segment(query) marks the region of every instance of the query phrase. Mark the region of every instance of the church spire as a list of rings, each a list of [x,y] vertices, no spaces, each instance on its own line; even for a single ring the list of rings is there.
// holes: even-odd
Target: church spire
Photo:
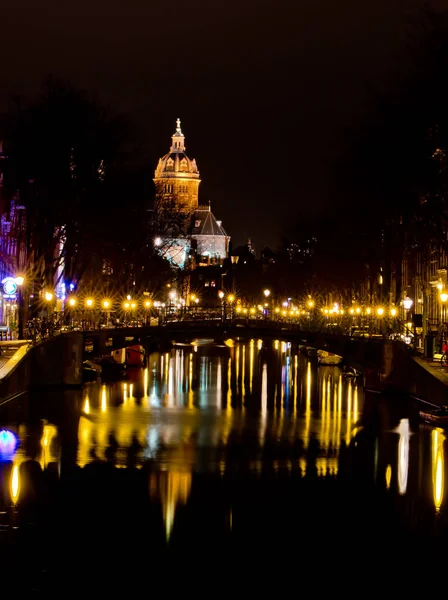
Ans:
[[[185,137],[182,132],[181,127],[181,122],[179,118],[176,121],[176,130],[172,137],[172,143],[170,151],[173,152],[185,152]]]

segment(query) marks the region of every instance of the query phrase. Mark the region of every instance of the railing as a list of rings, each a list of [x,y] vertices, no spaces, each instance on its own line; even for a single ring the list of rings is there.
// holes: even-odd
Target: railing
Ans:
[[[191,308],[185,307],[179,310],[167,309],[163,311],[152,311],[151,316],[147,314],[140,318],[137,314],[135,318],[110,321],[103,320],[79,321],[71,320],[69,324],[56,319],[36,319],[29,322],[26,331],[26,336],[32,344],[46,340],[65,331],[90,331],[94,330],[128,328],[126,329],[145,328],[155,324],[164,327],[168,326],[221,325],[255,328],[328,333],[354,337],[373,337],[385,339],[399,339],[404,334],[409,336],[413,335],[399,319],[395,319],[393,323],[374,318],[362,321],[356,316],[348,315],[336,318],[322,315],[316,310],[312,313],[288,315],[274,312],[256,312],[240,310],[222,306],[210,308],[195,307]]]

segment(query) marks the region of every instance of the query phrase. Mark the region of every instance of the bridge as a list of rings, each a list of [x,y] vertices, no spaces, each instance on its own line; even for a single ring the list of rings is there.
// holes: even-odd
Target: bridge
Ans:
[[[101,356],[109,353],[113,350],[135,344],[141,344],[149,351],[168,348],[174,340],[178,342],[190,343],[197,339],[209,339],[220,343],[229,338],[238,338],[242,340],[257,339],[287,341],[298,346],[307,346],[328,351],[343,357],[346,363],[364,371],[374,371],[385,370],[387,362],[391,362],[394,355],[401,354],[409,355],[409,349],[403,342],[390,340],[387,336],[365,337],[353,337],[337,331],[304,329],[296,324],[276,321],[236,319],[231,321],[212,320],[194,321],[185,320],[168,322],[157,326],[120,327],[83,331],[85,356]]]

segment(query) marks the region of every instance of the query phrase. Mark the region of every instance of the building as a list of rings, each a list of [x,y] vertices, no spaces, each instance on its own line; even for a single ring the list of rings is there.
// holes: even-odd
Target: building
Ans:
[[[191,159],[186,155],[185,137],[181,129],[180,119],[177,119],[175,132],[172,136],[172,142],[169,152],[159,159],[154,178],[155,190],[155,209],[157,236],[154,243],[159,249],[160,254],[180,268],[222,263],[228,257],[230,239],[219,220],[212,213],[210,204],[206,206],[199,206],[199,185],[201,181],[198,168],[195,159]]]
[[[228,256],[230,238],[222,226],[222,222],[216,219],[211,210],[211,204],[207,206],[199,206],[194,212],[191,219],[189,231],[189,235],[191,239],[191,245],[194,250],[197,261],[201,264],[218,263]]]
[[[159,160],[155,173],[154,181],[156,190],[156,208],[160,209],[164,206],[168,205],[171,207],[192,212],[198,207],[198,193],[200,181],[198,168],[195,159],[190,159],[185,152],[185,137],[181,130],[180,119],[177,119],[176,126],[176,130],[172,137],[172,142],[170,151],[161,158]]]

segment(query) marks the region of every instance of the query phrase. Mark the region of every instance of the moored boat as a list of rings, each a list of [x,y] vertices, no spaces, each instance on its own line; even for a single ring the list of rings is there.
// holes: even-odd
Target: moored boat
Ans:
[[[136,344],[123,348],[112,351],[111,355],[116,363],[123,364],[129,367],[138,366],[144,366],[146,363],[146,353],[144,348],[142,345]]]
[[[91,361],[87,360],[83,362],[83,381],[84,383],[96,381],[100,378],[102,369],[99,365],[97,365]]]
[[[326,366],[330,366],[341,365],[343,358],[339,355],[328,352],[324,350],[318,350],[317,352],[319,365]]]
[[[426,423],[437,426],[444,427],[448,427],[448,406],[444,406],[439,408],[430,410],[420,410],[419,415],[420,419]]]

